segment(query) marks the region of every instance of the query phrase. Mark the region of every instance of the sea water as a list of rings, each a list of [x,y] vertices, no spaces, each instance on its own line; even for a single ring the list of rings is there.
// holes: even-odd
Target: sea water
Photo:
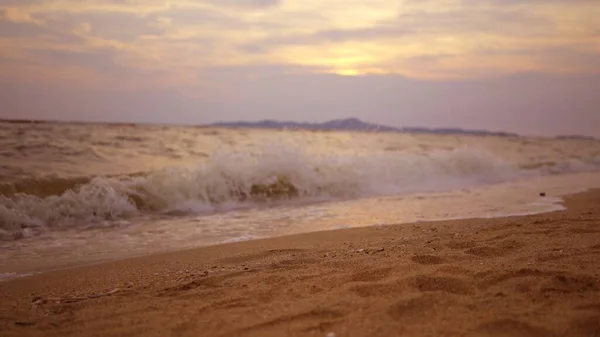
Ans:
[[[591,139],[358,132],[238,129],[184,126],[35,123],[0,123],[0,278],[5,279],[27,273],[180,249],[307,232],[384,224],[399,224],[417,221],[519,215],[561,210],[561,196],[600,186],[600,141]]]

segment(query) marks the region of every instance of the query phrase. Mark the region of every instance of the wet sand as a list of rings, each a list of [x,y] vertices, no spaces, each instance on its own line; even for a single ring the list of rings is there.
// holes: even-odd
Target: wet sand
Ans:
[[[479,219],[357,228],[221,245],[52,272],[0,283],[0,336],[445,336],[600,336],[600,190],[570,196],[565,200],[569,210],[538,215],[495,219]]]

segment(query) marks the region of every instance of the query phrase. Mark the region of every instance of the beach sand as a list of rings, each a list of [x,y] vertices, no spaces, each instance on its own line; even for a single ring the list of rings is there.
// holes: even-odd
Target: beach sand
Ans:
[[[47,273],[0,283],[0,336],[445,336],[600,336],[600,191],[594,190],[566,198],[568,210],[538,215],[493,219],[478,219],[356,228],[229,244],[113,262]]]

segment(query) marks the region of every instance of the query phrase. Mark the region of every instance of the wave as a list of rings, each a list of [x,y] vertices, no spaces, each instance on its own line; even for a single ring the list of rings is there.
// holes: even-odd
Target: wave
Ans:
[[[196,214],[300,200],[335,200],[384,195],[446,190],[509,180],[523,175],[527,170],[514,166],[488,153],[466,148],[419,154],[386,153],[369,155],[349,154],[311,153],[298,147],[273,144],[265,147],[258,153],[240,153],[222,150],[196,167],[171,167],[143,174],[103,177],[35,179],[0,185],[0,236],[7,240],[36,235],[46,230],[76,226],[83,223],[87,226],[101,225],[106,221],[125,219],[146,214]],[[544,163],[540,168],[547,169],[549,164]],[[572,165],[563,169],[573,169]]]
[[[0,195],[5,196],[11,196],[19,194],[27,194],[42,197],[61,194],[80,185],[90,182],[90,177],[62,178],[57,177],[55,178],[25,179],[11,183],[0,183]]]

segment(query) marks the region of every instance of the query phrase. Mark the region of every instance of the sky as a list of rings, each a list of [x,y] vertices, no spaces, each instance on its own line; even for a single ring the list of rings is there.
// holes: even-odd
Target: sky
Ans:
[[[535,135],[580,134],[600,136],[600,19],[600,0],[169,0],[0,0],[0,118],[201,124],[219,121],[268,119],[306,121],[322,121],[353,116],[367,121],[399,126],[456,127],[509,131]]]

